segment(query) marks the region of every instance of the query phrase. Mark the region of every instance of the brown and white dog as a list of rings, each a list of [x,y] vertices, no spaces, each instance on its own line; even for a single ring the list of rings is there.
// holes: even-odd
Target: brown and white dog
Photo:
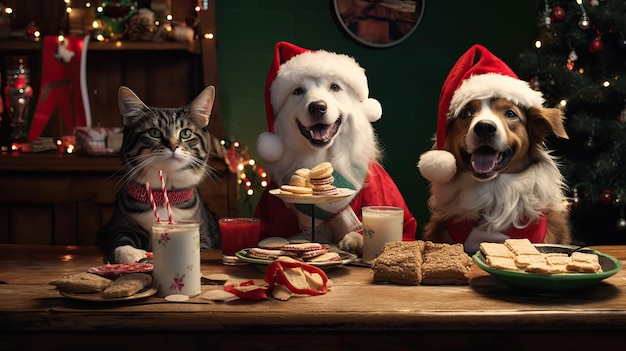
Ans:
[[[527,238],[533,242],[569,244],[571,240],[563,192],[565,184],[556,162],[544,145],[545,138],[551,134],[568,139],[563,123],[563,113],[557,108],[543,108],[541,95],[515,76],[505,64],[480,46],[474,46],[466,56],[472,62],[458,70],[464,63],[460,60],[444,85],[442,96],[437,137],[437,149],[428,151],[421,156],[418,166],[423,176],[430,181],[431,196],[429,200],[432,215],[424,230],[423,239],[438,242],[463,243],[467,253],[477,252],[482,241],[501,242],[508,238]],[[505,73],[492,73],[499,70]]]

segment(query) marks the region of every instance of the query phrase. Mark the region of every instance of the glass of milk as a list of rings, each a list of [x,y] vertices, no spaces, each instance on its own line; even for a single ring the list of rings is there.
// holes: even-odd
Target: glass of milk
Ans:
[[[186,295],[192,297],[201,294],[201,271],[200,248],[199,223],[191,221],[177,221],[172,223],[164,222],[154,222],[152,228],[153,268],[154,285],[157,289],[157,295],[161,297],[176,294]]]
[[[369,263],[381,253],[384,245],[388,242],[393,242],[402,241],[404,209],[391,206],[368,206],[362,208],[363,240],[363,254],[362,259],[364,263]]]

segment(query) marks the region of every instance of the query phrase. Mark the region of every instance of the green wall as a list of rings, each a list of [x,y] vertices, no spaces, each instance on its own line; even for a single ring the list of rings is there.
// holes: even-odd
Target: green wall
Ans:
[[[264,96],[265,79],[272,57],[275,43],[284,40],[309,49],[323,49],[353,56],[366,70],[370,87],[370,96],[380,101],[383,107],[383,118],[373,124],[385,149],[383,164],[394,179],[410,209],[418,221],[418,236],[429,217],[427,205],[428,185],[415,166],[419,156],[431,147],[436,124],[437,106],[441,86],[454,62],[474,43],[481,43],[515,69],[518,53],[533,45],[538,16],[535,1],[524,0],[504,1],[493,0],[465,1],[426,0],[422,21],[410,38],[391,48],[372,48],[364,46],[349,37],[335,18],[332,0],[217,0],[218,94],[221,114],[227,135],[249,147],[252,157],[261,162],[255,150],[257,136],[267,129],[265,117]],[[255,206],[256,197],[242,202],[240,214],[249,214]]]

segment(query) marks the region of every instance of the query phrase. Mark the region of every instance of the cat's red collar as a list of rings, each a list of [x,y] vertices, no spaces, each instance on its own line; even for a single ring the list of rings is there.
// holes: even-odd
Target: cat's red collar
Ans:
[[[139,183],[130,181],[126,184],[127,191],[130,196],[138,201],[150,204],[148,193],[145,186]],[[175,205],[188,201],[193,195],[195,190],[194,187],[166,192],[170,203],[170,204]],[[163,191],[153,189],[152,191],[154,200],[157,205],[162,205],[164,201]]]

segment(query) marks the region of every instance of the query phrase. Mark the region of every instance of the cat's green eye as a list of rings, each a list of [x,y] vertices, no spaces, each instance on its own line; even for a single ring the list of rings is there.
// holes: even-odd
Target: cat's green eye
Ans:
[[[189,139],[192,135],[193,134],[191,130],[189,129],[183,129],[180,133],[180,138],[184,140],[185,139]]]
[[[155,128],[152,128],[148,130],[148,135],[151,137],[156,138],[160,138],[162,135],[161,131],[159,129]]]

